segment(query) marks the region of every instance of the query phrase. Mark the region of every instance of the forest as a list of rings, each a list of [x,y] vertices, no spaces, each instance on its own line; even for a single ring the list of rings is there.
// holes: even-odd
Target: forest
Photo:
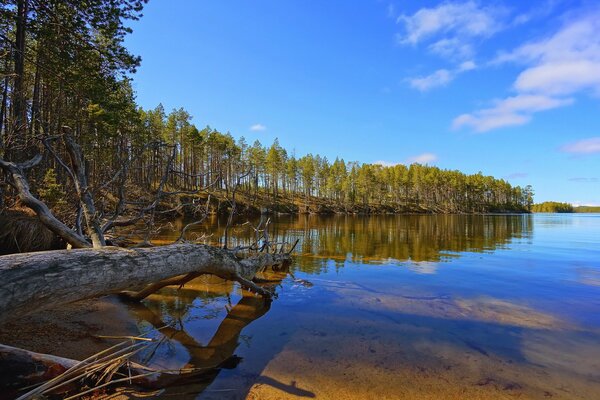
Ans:
[[[531,211],[535,213],[596,213],[600,212],[600,207],[596,206],[574,206],[569,203],[550,201],[545,202],[533,204]]]
[[[534,189],[529,185],[521,187],[481,172],[473,174],[416,163],[384,165],[316,154],[297,154],[276,139],[271,143],[251,142],[226,130],[197,123],[186,108],[167,110],[161,103],[150,109],[137,103],[133,79],[143,59],[126,48],[125,42],[148,0],[0,0],[0,283],[0,338],[11,340],[0,344],[0,390],[20,398],[63,398],[65,393],[76,397],[115,383],[153,390],[214,377],[222,369],[230,369],[243,360],[234,354],[241,340],[242,328],[266,313],[285,283],[307,291],[307,303],[314,299],[308,291],[313,283],[293,273],[325,273],[325,267],[340,268],[347,262],[382,264],[392,262],[429,274],[435,271],[435,265],[464,252],[477,253],[477,260],[516,239],[533,237],[532,216],[479,214],[548,212],[573,212],[572,205],[550,202],[534,205]],[[47,354],[60,346],[31,351],[16,326],[28,324],[27,318],[86,301],[107,301],[129,308],[144,308],[144,301],[166,289],[198,299],[195,279],[207,275],[227,287],[227,315],[219,331],[227,334],[210,341],[206,350],[191,336],[184,338],[197,352],[188,365],[173,369],[143,364],[137,349],[167,340],[138,336],[94,336],[97,345],[105,339],[126,339],[87,358]],[[186,334],[182,322],[157,319],[150,325],[169,336]],[[445,311],[449,296],[414,292],[403,297],[405,302],[439,301]],[[425,215],[364,217],[356,214],[475,214],[479,215]],[[465,341],[469,348],[489,358],[488,353]],[[287,227],[278,224],[277,218],[289,219]],[[76,334],[93,336],[78,326]],[[242,297],[234,307],[231,294]],[[293,269],[293,259],[305,256]],[[15,373],[11,367],[18,364],[22,369]],[[288,389],[299,390],[293,380]],[[198,233],[209,226],[214,232]],[[313,214],[344,214],[323,217]],[[145,323],[136,320],[136,329]]]
[[[574,207],[574,212],[579,213],[600,213],[600,206],[576,206],[578,207]]]
[[[559,202],[549,201],[532,205],[532,212],[541,213],[571,213],[576,212],[572,204]]]
[[[161,105],[146,111],[136,104],[130,80],[142,60],[124,47],[124,38],[130,31],[128,23],[140,18],[145,1],[69,1],[3,0],[1,11],[2,40],[0,50],[1,63],[0,158],[12,162],[23,162],[39,154],[43,155],[41,162],[27,172],[32,193],[63,215],[76,214],[75,192],[69,183],[71,178],[62,161],[69,151],[61,144],[66,132],[81,149],[86,168],[87,183],[99,200],[95,203],[99,213],[106,215],[114,209],[120,187],[126,187],[128,192],[143,197],[151,193],[153,200],[159,189],[172,195],[162,195],[158,206],[178,204],[181,195],[205,199],[212,192],[213,210],[219,211],[220,200],[226,200],[234,189],[238,192],[238,201],[254,209],[284,212],[344,212],[349,213],[392,212],[475,213],[528,211],[533,202],[533,188],[513,186],[506,181],[479,173],[473,175],[421,164],[384,166],[310,154],[298,156],[287,150],[276,140],[273,144],[247,143],[245,139],[210,127],[195,127],[190,114],[182,108],[167,112]],[[0,184],[2,208],[14,208],[14,190],[5,178]],[[121,198],[121,207],[127,212],[140,212],[132,200]],[[112,180],[124,167],[127,172]]]

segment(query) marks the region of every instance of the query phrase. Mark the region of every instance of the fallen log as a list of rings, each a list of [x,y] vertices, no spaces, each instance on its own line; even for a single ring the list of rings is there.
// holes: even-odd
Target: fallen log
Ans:
[[[60,304],[141,287],[177,276],[191,274],[213,274],[222,278],[239,282],[242,286],[268,297],[271,293],[251,282],[255,274],[262,269],[289,261],[290,254],[260,254],[244,259],[237,258],[232,251],[212,246],[186,243],[149,248],[139,248],[127,249],[112,247],[105,247],[97,249],[76,249],[6,255],[0,257],[0,322]],[[155,285],[158,289],[162,285]]]
[[[7,397],[0,395],[0,399],[9,398],[39,398],[39,394],[43,391],[55,392],[55,388],[61,387],[60,394],[69,391],[77,391],[84,378],[76,378],[86,372],[94,370],[98,376],[105,368],[116,367],[109,350],[113,349],[114,358],[122,352],[125,342],[107,349],[108,355],[104,357],[108,361],[100,362],[103,352],[99,353],[84,361],[80,361],[47,354],[38,353],[0,344],[0,389],[6,393]],[[161,371],[155,371],[131,361],[126,357],[119,363],[119,368],[126,365],[129,372],[134,375],[148,375],[143,379],[138,379],[134,383],[146,387],[155,387],[158,377],[164,375],[172,380],[186,373],[161,374]],[[26,395],[23,388],[37,386],[33,391],[39,393],[36,395]]]
[[[0,388],[7,393],[5,398],[16,398],[21,388],[34,384],[41,383],[53,378],[79,363],[74,360],[44,354],[36,353],[0,344]]]

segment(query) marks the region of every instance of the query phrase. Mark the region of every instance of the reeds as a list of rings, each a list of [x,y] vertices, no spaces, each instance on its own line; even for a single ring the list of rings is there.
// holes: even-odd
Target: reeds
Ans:
[[[130,384],[137,380],[159,374],[162,372],[145,367],[131,362],[131,358],[145,348],[152,339],[137,337],[130,337],[126,340],[99,352],[81,361],[54,378],[39,385],[16,399],[19,400],[34,399],[63,389],[70,384],[77,384],[88,388],[65,399],[74,399],[114,384],[126,382]]]

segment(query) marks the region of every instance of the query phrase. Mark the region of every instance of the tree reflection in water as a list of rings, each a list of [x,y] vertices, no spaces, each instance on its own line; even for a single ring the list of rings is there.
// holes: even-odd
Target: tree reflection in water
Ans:
[[[272,300],[261,297],[245,290],[239,289],[242,298],[233,306],[230,295],[235,291],[234,283],[206,275],[191,281],[181,288],[168,287],[151,296],[142,303],[128,303],[129,309],[142,326],[150,327],[153,332],[152,336],[160,339],[155,346],[151,346],[141,357],[148,365],[158,368],[165,368],[164,362],[170,363],[169,369],[174,368],[178,369],[193,368],[199,372],[183,375],[180,379],[165,381],[166,388],[161,395],[181,398],[187,394],[192,399],[208,387],[218,375],[221,370],[235,368],[242,359],[234,353],[244,339],[242,332],[244,328],[267,313],[271,306]],[[220,313],[216,310],[206,310],[219,298],[227,298],[226,314],[208,343],[204,345],[186,329],[186,325],[193,316],[195,308],[194,303],[200,300],[204,318],[211,319],[217,318]],[[280,266],[260,274],[260,278],[273,284],[281,282],[288,274],[288,266]],[[313,397],[311,393],[273,380],[273,382],[264,382],[299,395]],[[172,354],[168,359],[160,359],[160,353]]]
[[[418,215],[361,217],[357,216],[303,216],[274,217],[270,232],[272,241],[293,243],[298,239],[297,256],[293,265],[280,271],[270,271],[260,278],[280,284],[291,272],[300,271],[310,274],[319,274],[332,267],[341,268],[347,263],[362,264],[391,264],[418,263],[420,269],[460,255],[464,252],[489,252],[508,246],[514,238],[531,240],[533,223],[530,215]],[[150,363],[159,367],[180,368],[191,367],[203,369],[202,373],[191,376],[166,389],[165,397],[195,398],[211,384],[223,369],[235,368],[242,359],[235,352],[245,340],[243,331],[249,324],[265,315],[270,310],[271,302],[243,291],[236,305],[231,304],[231,297],[236,295],[237,285],[214,278],[202,277],[187,283],[183,288],[167,287],[145,300],[143,304],[130,307],[143,328],[149,328],[164,342],[151,355]],[[313,393],[297,387],[293,383],[287,384],[276,381],[264,381],[265,377],[249,377],[248,387],[257,382],[279,388],[295,396],[314,397]],[[223,234],[224,222],[214,218],[204,226],[197,227],[195,234],[212,233],[211,240],[218,244]],[[230,246],[246,244],[253,239],[254,233],[246,227],[233,228]],[[198,338],[215,327],[206,321],[218,319],[226,309],[226,314],[205,346]],[[186,221],[175,221],[174,231],[162,232],[160,239],[167,241],[178,235],[178,225]],[[285,339],[277,338],[269,351],[276,355],[276,347],[285,345]],[[238,394],[246,392],[249,388],[235,388]],[[303,285],[310,285],[307,281],[295,280]]]
[[[303,256],[298,258],[293,268],[306,272],[317,272],[326,267],[329,261],[333,261],[336,267],[342,267],[345,261],[368,264],[376,264],[407,261],[422,262],[438,262],[448,258],[455,257],[462,252],[485,252],[505,247],[515,238],[531,239],[533,228],[533,215],[378,215],[370,216],[338,215],[325,216],[311,215],[281,216],[272,218],[270,236],[273,241],[294,243],[297,239],[301,240],[295,250]],[[214,243],[220,243],[226,222],[214,217],[203,226],[197,226],[192,234],[211,233],[210,240]],[[245,225],[234,229],[231,245],[246,244],[253,239],[254,232]],[[177,237],[179,226],[185,226],[185,220],[174,221],[174,230],[162,231],[161,240],[170,240]],[[242,224],[246,219],[238,221]]]

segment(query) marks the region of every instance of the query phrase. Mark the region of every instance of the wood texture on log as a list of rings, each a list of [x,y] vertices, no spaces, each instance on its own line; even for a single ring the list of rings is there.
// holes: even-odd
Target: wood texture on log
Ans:
[[[185,243],[149,248],[128,249],[109,247],[90,249],[61,250],[33,253],[13,254],[0,257],[0,322],[32,312],[65,303],[135,288],[154,283],[172,277],[191,273],[206,274],[213,274],[225,279],[234,280],[248,286],[253,285],[250,281],[258,271],[268,266],[278,265],[290,259],[289,254],[262,254],[246,259],[238,259],[229,251],[211,246]]]

